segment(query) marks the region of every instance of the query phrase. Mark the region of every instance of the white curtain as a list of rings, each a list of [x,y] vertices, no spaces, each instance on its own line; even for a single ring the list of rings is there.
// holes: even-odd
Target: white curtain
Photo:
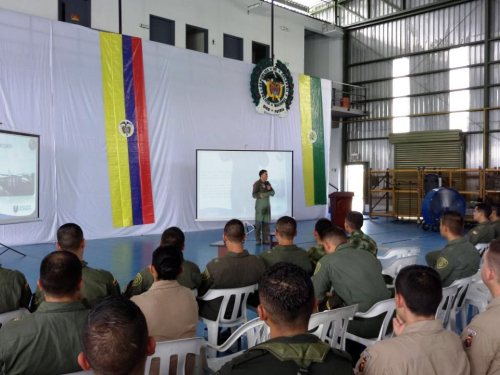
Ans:
[[[196,149],[223,149],[294,150],[294,216],[299,220],[320,218],[327,214],[327,206],[305,207],[300,130],[299,90],[295,89],[295,97],[288,116],[283,119],[257,113],[250,96],[249,83],[253,65],[143,40],[145,78],[155,220],[154,224],[113,229],[111,210],[106,146],[99,32],[94,30],[8,11],[0,10],[0,115],[1,129],[41,134],[40,179],[40,222],[0,226],[0,242],[12,245],[54,241],[56,228],[65,222],[75,222],[82,226],[86,239],[162,233],[167,226],[176,225],[187,231],[220,228],[224,223],[196,222]],[[326,159],[326,174],[329,170],[331,81],[322,80]],[[298,86],[298,76],[293,74],[294,83]]]

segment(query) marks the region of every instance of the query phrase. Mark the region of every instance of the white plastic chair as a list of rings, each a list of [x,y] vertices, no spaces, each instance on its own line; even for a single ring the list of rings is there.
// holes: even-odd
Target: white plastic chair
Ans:
[[[458,291],[458,287],[455,285],[451,285],[451,286],[443,288],[442,293],[442,299],[440,303],[436,312],[435,319],[440,319],[443,324],[443,329],[447,327],[449,323],[452,306],[456,295]]]
[[[198,290],[196,289],[192,289],[192,292],[195,298],[199,297],[198,296]]]
[[[21,309],[17,310],[0,314],[0,324],[4,324],[12,320],[13,319],[29,314],[29,310],[25,308],[19,308]]]
[[[484,254],[488,249],[489,247],[489,243],[479,243],[475,245],[476,248],[479,253],[479,254],[482,258]]]
[[[317,336],[322,341],[329,343],[331,347],[336,349],[345,350],[345,346],[346,332],[349,320],[352,320],[356,313],[359,305],[355,305],[349,306],[319,313],[313,314],[309,321],[309,332]]]
[[[373,305],[371,309],[364,313],[357,312],[354,317],[365,318],[371,318],[376,317],[385,313],[384,319],[381,326],[378,337],[374,338],[362,338],[348,332],[346,334],[346,339],[348,339],[359,343],[367,347],[369,347],[375,343],[387,337],[387,331],[390,323],[393,317],[394,312],[396,308],[395,301],[394,299],[387,300],[381,301]]]
[[[156,346],[155,354],[147,358],[145,373],[149,375],[152,361],[155,357],[160,359],[159,368],[159,375],[169,375],[170,367],[170,358],[173,356],[177,356],[177,375],[184,375],[186,368],[186,358],[188,354],[192,354],[196,355],[194,373],[195,375],[204,374],[208,371],[208,366],[206,358],[206,341],[202,338],[189,338],[191,339],[186,339],[163,342],[157,343]]]
[[[217,342],[219,327],[232,328],[247,322],[247,302],[249,294],[257,290],[257,284],[249,286],[240,288],[228,289],[210,289],[204,296],[198,297],[199,300],[208,301],[223,297],[217,320],[215,321],[200,317],[200,320],[207,325],[208,337],[208,341],[211,345],[207,352],[210,358],[215,357],[216,351],[210,347],[217,346]],[[234,297],[234,306],[229,319],[226,319],[225,316],[230,300],[233,295]],[[240,306],[241,304],[241,314],[239,315]]]
[[[224,344],[218,346],[207,343],[208,348],[220,352],[224,352],[228,350],[242,337],[246,334],[247,342],[247,348],[249,349],[270,339],[270,329],[263,321],[258,318],[256,318],[244,324],[235,331]],[[218,358],[214,357],[208,359],[208,367],[215,372],[219,370],[225,363],[242,354],[242,352],[238,352],[233,354]]]
[[[452,286],[457,286],[457,293],[453,300],[452,307],[450,314],[450,318],[446,327],[447,330],[458,333],[457,329],[457,314],[461,316],[464,314],[463,310],[465,306],[465,301],[468,290],[472,281],[472,277],[468,277],[466,278],[460,279],[453,282]]]
[[[462,327],[466,328],[467,322],[468,314],[470,306],[473,306],[472,313],[472,317],[485,311],[487,306],[493,299],[491,293],[482,280],[481,275],[481,270],[479,270],[477,274],[472,277],[472,282],[467,293],[465,300],[465,304],[464,309],[462,315]]]
[[[386,252],[386,254],[382,256],[376,256],[381,261],[385,261],[394,258],[394,260],[388,264],[383,267],[382,273],[390,276],[395,279],[398,274],[403,267],[416,264],[420,251],[420,247],[406,247],[404,248],[396,249],[392,249]]]

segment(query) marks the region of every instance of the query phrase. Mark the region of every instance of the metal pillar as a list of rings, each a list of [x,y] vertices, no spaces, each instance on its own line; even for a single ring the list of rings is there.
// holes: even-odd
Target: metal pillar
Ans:
[[[491,50],[491,45],[490,41],[491,35],[491,0],[484,0],[484,22],[485,28],[484,57],[484,99],[483,108],[490,108],[490,72]],[[484,110],[484,122],[483,126],[484,130],[483,151],[483,168],[485,169],[489,167],[489,151],[490,147],[489,136],[489,110]]]

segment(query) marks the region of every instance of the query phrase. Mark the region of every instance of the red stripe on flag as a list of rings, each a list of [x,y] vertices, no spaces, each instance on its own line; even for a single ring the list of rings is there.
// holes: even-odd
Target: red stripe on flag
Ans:
[[[154,213],[151,178],[151,172],[149,146],[146,101],[145,93],[144,70],[142,44],[142,40],[136,37],[132,37],[133,64],[134,80],[134,85],[136,108],[136,116],[138,136],[139,159],[142,200],[143,224],[147,224],[154,223]]]

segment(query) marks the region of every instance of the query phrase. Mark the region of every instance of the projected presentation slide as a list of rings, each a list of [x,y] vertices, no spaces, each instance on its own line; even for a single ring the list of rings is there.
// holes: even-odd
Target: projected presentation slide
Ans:
[[[39,216],[38,209],[38,184],[39,162],[39,136],[35,135],[10,132],[0,131],[0,225],[37,220]]]
[[[268,170],[269,182],[275,191],[275,196],[270,198],[272,221],[284,215],[291,216],[293,212],[292,205],[293,187],[292,183],[293,151],[237,151],[215,150],[197,150],[197,220],[218,221],[224,221],[236,218],[242,220],[255,220],[255,200],[252,196],[253,185],[259,178],[259,171],[263,169]]]

